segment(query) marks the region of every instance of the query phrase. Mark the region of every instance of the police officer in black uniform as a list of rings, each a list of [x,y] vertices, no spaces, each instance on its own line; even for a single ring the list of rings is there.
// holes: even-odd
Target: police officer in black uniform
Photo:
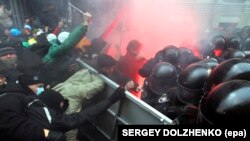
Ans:
[[[179,48],[180,55],[178,61],[178,69],[179,67],[182,71],[183,70],[189,65],[196,62],[200,61],[200,58],[195,56],[192,50],[188,48],[182,47]]]
[[[230,81],[224,82],[212,89],[207,95],[203,97],[200,103],[199,110],[199,114],[198,118],[199,124],[225,125],[244,125],[248,126],[250,115],[249,106],[250,108],[250,102],[249,104],[250,98],[249,92],[250,90],[250,82],[245,80],[232,80]]]
[[[142,67],[143,68],[140,68],[139,73],[142,77],[146,77],[145,78],[150,76],[152,70],[155,65],[160,62],[163,62],[165,57],[165,53],[164,50],[160,50],[155,54],[154,58],[149,59]]]
[[[220,62],[224,61],[225,59],[223,57],[224,53],[226,49],[226,38],[225,40],[224,36],[218,35],[213,37],[211,43],[212,41],[212,51],[211,56],[208,57],[212,58],[211,57],[215,58]]]
[[[175,68],[164,63],[160,63],[154,68],[152,73],[151,78],[146,79],[143,90],[142,99],[143,100],[167,116],[175,121],[176,124],[195,124],[197,116],[198,109],[197,107],[200,100],[203,95],[203,88],[204,84],[207,80],[212,70],[210,66],[203,62],[194,63],[185,68],[179,75],[178,78],[172,74],[169,68]],[[176,81],[176,77],[177,79],[177,84]],[[164,84],[166,85],[159,85]]]
[[[172,109],[176,116],[174,120],[177,124],[195,124],[196,122],[197,115],[198,109],[197,107],[200,100],[204,93],[203,92],[203,88],[204,84],[207,80],[211,72],[211,67],[204,63],[200,62],[198,63],[194,63],[185,68],[179,75],[177,81],[178,85],[176,89],[169,92],[171,93],[175,93],[176,94],[171,94],[172,96],[172,106],[171,104]]]
[[[143,87],[142,95],[141,99],[159,111],[168,116],[170,116],[167,112],[168,107],[170,103],[170,96],[168,92],[169,89],[176,86],[177,73],[175,67],[169,63],[164,62],[160,62],[154,67],[150,76],[145,79]]]
[[[154,58],[149,59],[142,67],[141,69],[140,67],[139,74],[143,77],[149,77],[152,71],[155,65],[161,62],[166,62],[172,64],[176,69],[178,74],[180,72],[180,68],[178,66],[178,62],[180,55],[179,49],[175,46],[171,45],[169,45],[160,50],[155,54]]]

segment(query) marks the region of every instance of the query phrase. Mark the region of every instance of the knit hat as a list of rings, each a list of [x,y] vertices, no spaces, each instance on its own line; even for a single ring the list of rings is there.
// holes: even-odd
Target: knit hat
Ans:
[[[24,25],[24,29],[32,30],[32,27],[30,25],[26,24]]]
[[[63,112],[67,109],[69,104],[67,99],[64,98],[60,93],[50,89],[46,89],[42,94],[38,96],[40,100],[42,100],[46,105],[47,106],[52,109],[58,112]],[[63,102],[64,102],[64,106],[62,107],[60,107],[60,103]]]
[[[15,48],[11,47],[2,47],[4,48],[0,48],[0,56],[2,56],[9,53],[13,53],[16,54],[16,52]]]
[[[47,38],[48,42],[51,42],[53,40],[57,40],[57,36],[55,34],[51,33],[49,34],[48,34],[46,38]]]
[[[64,31],[60,33],[59,32],[58,39],[61,44],[68,38],[70,33],[65,31]]]
[[[11,28],[10,31],[10,35],[14,37],[17,37],[21,35],[23,33],[17,28]]]
[[[23,74],[20,76],[19,77],[19,81],[20,85],[24,87],[26,86],[26,87],[30,85],[42,83],[44,83],[44,81],[39,74],[35,73],[30,73],[28,74]]]

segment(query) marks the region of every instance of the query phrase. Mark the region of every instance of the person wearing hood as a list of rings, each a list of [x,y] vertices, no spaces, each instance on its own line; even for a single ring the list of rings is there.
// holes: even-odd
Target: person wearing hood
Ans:
[[[42,93],[38,96],[34,95],[26,96],[20,93],[7,93],[1,96],[0,97],[0,112],[2,116],[0,118],[0,124],[3,126],[0,126],[0,140],[3,141],[61,141],[65,141],[65,137],[63,133],[70,130],[78,128],[87,121],[96,117],[106,110],[110,106],[125,96],[125,89],[119,86],[113,93],[110,97],[78,113],[66,114],[62,114],[67,108],[68,105],[67,100],[62,97],[58,92],[51,90],[47,90]],[[32,131],[28,135],[26,131]]]

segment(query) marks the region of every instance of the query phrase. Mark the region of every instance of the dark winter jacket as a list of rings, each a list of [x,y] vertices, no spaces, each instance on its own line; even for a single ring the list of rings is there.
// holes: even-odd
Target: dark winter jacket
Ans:
[[[125,96],[124,92],[125,92],[124,88],[117,88],[114,92],[109,98],[104,100],[97,104],[78,113],[66,114],[59,112],[52,108],[47,107],[45,103],[36,96],[26,96],[22,94],[16,93],[7,93],[0,96],[0,140],[3,141],[45,141],[44,133],[43,129],[45,128],[47,129],[65,132],[74,129],[78,128],[80,126],[88,120],[94,118],[107,109],[111,105]]]
[[[61,112],[51,107],[49,107],[45,106],[50,104],[37,99],[33,99],[32,106],[30,103],[27,110],[27,113],[30,117],[31,118],[39,123],[42,127],[62,132],[66,132],[70,130],[79,128],[79,127],[87,121],[94,118],[106,110],[111,105],[125,96],[124,94],[125,90],[123,88],[119,88],[114,91],[114,92],[111,97],[102,101],[97,104],[93,105],[93,106],[86,109],[85,110],[78,113],[64,114]],[[47,112],[47,114],[46,115],[46,108],[47,108],[49,112],[49,117]]]
[[[0,71],[0,74],[5,77],[7,82],[6,85],[0,87],[0,95],[7,92],[22,92],[20,93],[24,92],[23,88],[18,84],[18,78],[20,74],[19,70],[18,72],[14,67],[13,69],[3,70],[5,71]]]
[[[25,110],[26,110],[25,95],[18,93],[7,93],[9,94],[4,94],[0,96],[0,140],[3,141],[46,141],[44,134],[43,128],[36,122],[27,117]]]

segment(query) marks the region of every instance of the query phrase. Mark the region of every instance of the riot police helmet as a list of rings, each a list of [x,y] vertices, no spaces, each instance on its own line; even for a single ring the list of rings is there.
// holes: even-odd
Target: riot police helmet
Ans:
[[[204,92],[206,93],[210,91],[213,87],[223,82],[224,82],[236,79],[245,80],[250,80],[250,60],[237,58],[233,58],[225,61],[219,64],[211,73],[204,87]]]
[[[250,37],[248,37],[248,39],[247,37],[243,43],[243,50],[246,51],[250,51]]]
[[[216,58],[206,58],[202,60],[199,62],[204,63],[209,66],[212,70],[217,66],[219,65],[219,63]]]
[[[245,58],[246,55],[245,54],[243,51],[233,49],[229,49],[227,52],[226,54],[225,52],[224,59],[229,60],[227,59],[238,58]]]
[[[217,35],[213,37],[212,41],[213,49],[220,49],[224,50],[225,48],[226,41],[224,37],[220,35]]]
[[[227,48],[231,48],[239,50],[241,49],[241,41],[240,37],[238,37],[234,36],[234,37],[229,38],[227,45]]]
[[[193,104],[197,104],[203,95],[203,87],[209,76],[211,72],[211,68],[207,65],[203,63],[193,63],[184,69],[179,75],[177,81],[179,87],[181,91],[181,92],[177,94],[178,97],[180,101],[184,102],[182,103]]]
[[[151,90],[153,92],[157,94],[162,94],[166,92],[167,90],[168,89],[176,85],[177,73],[176,69],[172,64],[165,62],[161,62],[157,64],[156,65],[153,69],[150,76],[149,77],[149,82],[148,80],[149,87]]]
[[[235,124],[240,125],[247,124],[249,121],[250,117],[250,113],[249,109],[250,105],[250,82],[245,80],[233,80],[231,81],[225,82],[220,84],[215,87],[205,96],[202,99],[199,106],[199,115],[198,117],[200,124],[204,124],[225,125],[229,125]]]
[[[165,53],[165,61],[171,63],[173,65],[175,65],[178,61],[180,55],[179,50],[176,46],[170,45],[167,46],[163,49]]]
[[[165,52],[162,50],[159,51],[155,54],[154,59],[158,62],[164,61],[165,56]]]

